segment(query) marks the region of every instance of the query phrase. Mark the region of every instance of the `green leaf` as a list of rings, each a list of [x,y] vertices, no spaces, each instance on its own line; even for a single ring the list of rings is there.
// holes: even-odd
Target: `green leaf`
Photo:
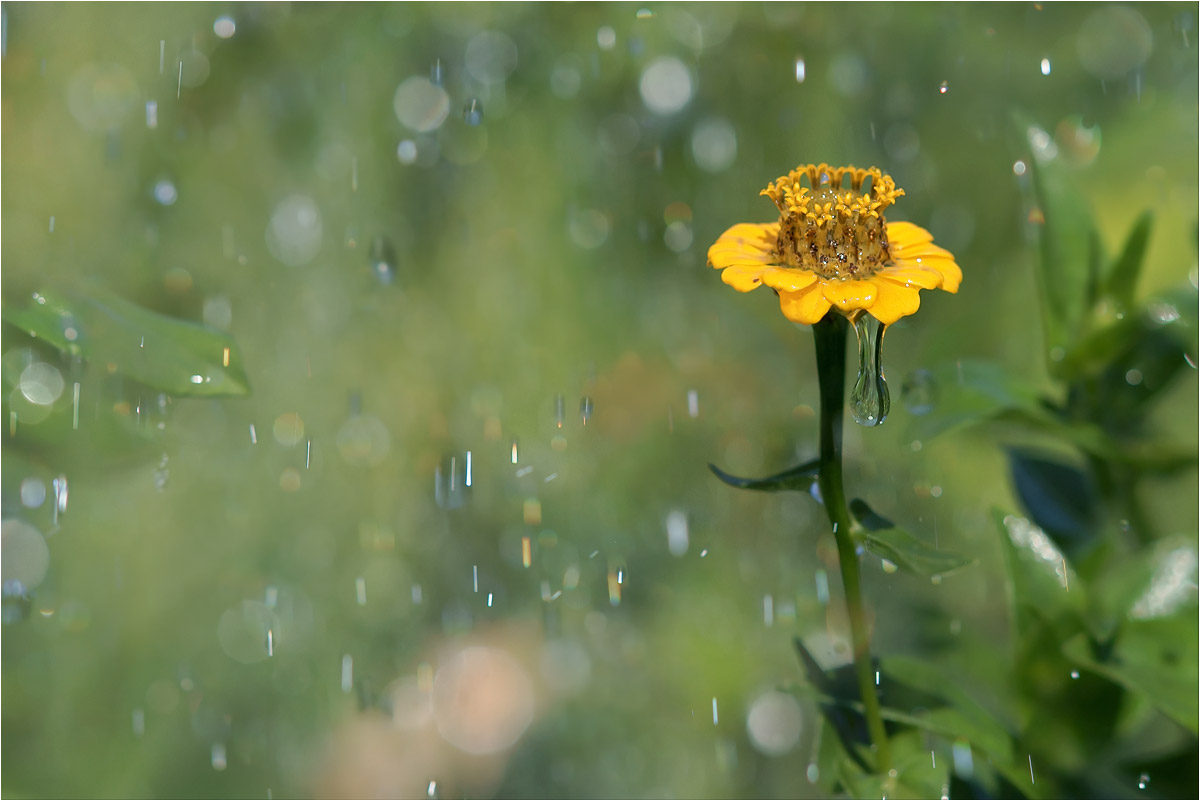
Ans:
[[[1147,248],[1154,218],[1150,211],[1144,211],[1133,226],[1120,255],[1114,262],[1106,276],[1102,292],[1113,299],[1120,308],[1132,308],[1136,286]]]
[[[3,320],[66,353],[77,355],[164,392],[182,396],[235,396],[248,394],[248,379],[241,365],[239,353],[231,337],[206,326],[172,318],[145,309],[105,290],[93,288],[87,291],[70,293],[44,292],[36,294],[26,307],[14,308],[6,305],[3,310]]]
[[[927,412],[917,418],[914,433],[919,439],[928,439],[955,428],[984,421],[1014,410],[1020,410],[1032,418],[1052,420],[1052,415],[1041,404],[1037,390],[1031,385],[1011,375],[1001,366],[992,362],[969,360],[957,360],[936,365],[925,378],[934,401]]]
[[[848,759],[844,759],[839,766],[841,778],[855,798],[921,799],[942,797],[948,788],[950,761],[945,754],[940,761],[932,757],[918,731],[910,730],[890,738],[894,775],[885,776],[866,773],[857,765]]]
[[[712,464],[708,467],[720,480],[729,485],[738,488],[773,492],[790,490],[809,492],[817,482],[819,467],[819,460],[813,460],[769,477],[758,479],[740,477],[729,474]]]
[[[1086,600],[1073,571],[1062,553],[1046,533],[1027,519],[993,510],[1006,566],[1007,591],[1012,623],[1018,633],[1031,630],[1033,616],[1052,620],[1063,614],[1081,615]]]
[[[1099,241],[1090,208],[1064,167],[1054,162],[1040,164],[1031,159],[1033,185],[1044,219],[1039,235],[1040,257],[1038,267],[1049,370],[1056,375],[1061,371],[1058,364],[1050,355],[1057,348],[1068,349],[1096,300],[1098,279]]]
[[[1104,676],[1131,691],[1146,696],[1162,712],[1195,734],[1198,730],[1197,697],[1197,649],[1200,644],[1197,635],[1195,606],[1190,606],[1184,613],[1161,619],[1128,621],[1122,629],[1114,646],[1108,654],[1098,655],[1083,632],[1063,644],[1063,653],[1081,667]]]
[[[868,550],[910,572],[926,577],[943,576],[973,564],[975,560],[959,554],[930,547],[905,530],[894,527],[891,522],[876,513],[861,499],[855,499],[850,502],[850,512],[862,528],[861,541]]]
[[[1070,555],[1076,555],[1091,545],[1098,533],[1098,517],[1097,510],[1099,499],[1089,476],[1078,468],[1053,459],[1018,450],[1009,450],[1009,460],[1014,487],[1021,502],[1036,524],[1052,537],[1058,547]]]
[[[949,676],[931,663],[902,656],[889,656],[881,660],[881,672],[888,679],[899,682],[943,699],[947,702],[947,706],[914,713],[917,725],[951,739],[964,738],[996,761],[1007,762],[1013,758],[1013,748],[1010,728],[977,703]]]

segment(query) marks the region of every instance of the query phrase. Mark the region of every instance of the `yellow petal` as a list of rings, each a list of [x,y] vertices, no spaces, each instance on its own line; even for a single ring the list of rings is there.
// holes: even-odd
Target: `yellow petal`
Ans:
[[[870,281],[854,280],[822,282],[821,288],[826,299],[843,310],[865,309],[870,308],[875,301],[877,292],[875,284]]]
[[[876,294],[873,305],[869,307],[869,313],[882,323],[890,324],[904,316],[911,315],[919,309],[920,297],[917,289],[905,287],[887,280],[876,280]]]
[[[942,272],[914,262],[900,261],[894,265],[881,269],[876,273],[875,277],[887,279],[904,286],[925,289],[934,289],[940,287],[943,283],[943,276]]]
[[[762,282],[761,277],[766,267],[759,265],[747,265],[739,264],[725,268],[721,275],[723,282],[731,286],[740,292],[748,292],[757,288]]]
[[[743,223],[735,225],[725,231],[709,249],[708,254],[709,263],[716,269],[721,269],[738,264],[769,264],[773,259],[771,252],[776,244],[779,222],[774,223],[758,224]]]
[[[933,238],[932,234],[926,230],[909,222],[897,221],[887,223],[887,231],[889,242],[894,246],[903,248],[925,242],[931,242]]]
[[[798,292],[779,291],[781,310],[788,319],[801,324],[814,324],[820,321],[829,309],[831,304],[825,298],[819,283],[815,283],[806,289]]]
[[[962,280],[962,271],[952,258],[932,257],[920,257],[915,259],[909,259],[897,260],[897,267],[914,266],[936,271],[942,275],[943,280],[940,288],[951,293],[956,293]]]
[[[894,249],[896,257],[908,259],[920,257],[932,257],[952,259],[954,258],[950,252],[930,242],[926,243],[921,243],[907,247]]]
[[[767,286],[782,292],[798,292],[812,285],[817,280],[817,276],[810,271],[800,269],[780,267],[770,267],[762,274],[762,282]]]

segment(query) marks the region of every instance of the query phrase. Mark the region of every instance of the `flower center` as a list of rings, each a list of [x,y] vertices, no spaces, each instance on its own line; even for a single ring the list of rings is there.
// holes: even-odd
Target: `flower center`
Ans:
[[[884,218],[882,212],[905,192],[877,168],[833,167],[823,163],[819,165],[802,165],[771,183],[760,194],[769,196],[780,211],[780,228],[775,252],[787,266],[811,271],[825,279],[849,279],[867,277],[891,262]],[[863,192],[863,183],[870,178],[870,192]],[[801,186],[801,178],[807,179],[807,186]],[[850,181],[848,189],[843,186],[846,179]]]

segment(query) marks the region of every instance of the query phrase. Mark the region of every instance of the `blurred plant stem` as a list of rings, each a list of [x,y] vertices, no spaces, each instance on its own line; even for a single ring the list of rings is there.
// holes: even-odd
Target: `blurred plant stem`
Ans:
[[[858,556],[843,486],[842,471],[842,427],[844,406],[846,317],[833,310],[813,326],[820,393],[820,463],[818,481],[822,499],[834,532],[850,627],[855,670],[870,736],[876,747],[876,771],[885,776],[891,768],[891,756],[872,673],[869,638],[864,617]]]

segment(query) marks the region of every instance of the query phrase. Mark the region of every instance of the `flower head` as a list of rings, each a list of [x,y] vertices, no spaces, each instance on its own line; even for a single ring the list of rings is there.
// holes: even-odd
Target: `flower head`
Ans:
[[[951,253],[933,244],[930,232],[908,222],[886,222],[883,212],[905,192],[877,168],[833,167],[823,164],[803,165],[770,183],[761,193],[772,199],[780,213],[778,222],[736,224],[723,233],[707,252],[710,266],[722,270],[722,281],[745,293],[763,284],[777,291],[784,315],[797,323],[815,324],[833,307],[853,320],[866,312],[885,325],[916,312],[920,303],[919,290],[940,288],[955,294],[963,276]]]

